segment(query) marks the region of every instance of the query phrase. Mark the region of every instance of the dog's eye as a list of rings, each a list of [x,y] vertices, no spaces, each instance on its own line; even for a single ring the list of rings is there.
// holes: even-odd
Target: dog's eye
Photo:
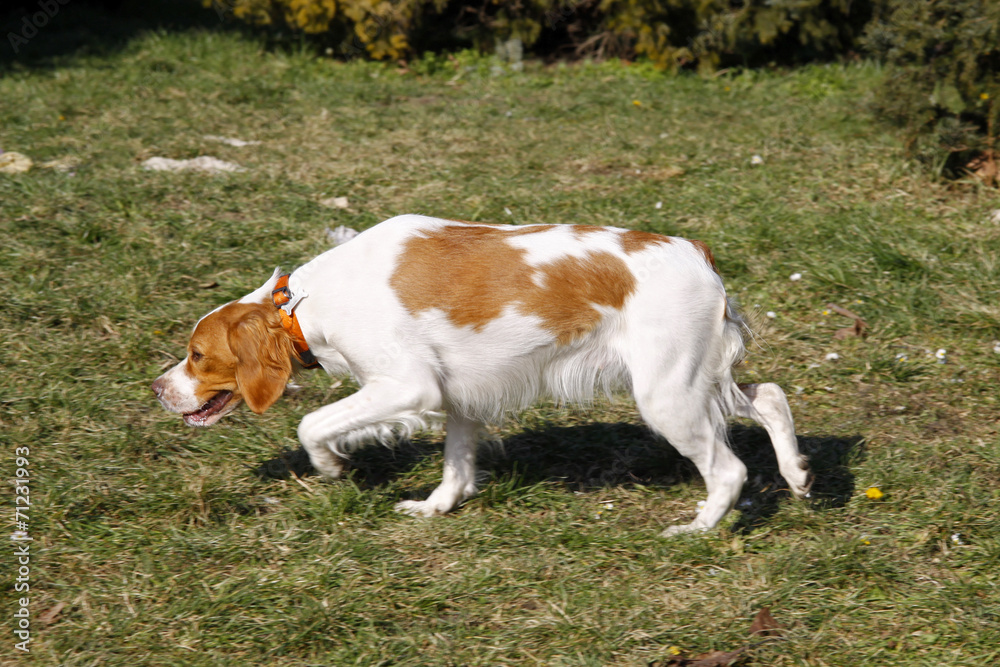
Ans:
[[[203,354],[195,350],[191,350],[190,357],[193,362],[197,362],[201,360],[203,358]]]

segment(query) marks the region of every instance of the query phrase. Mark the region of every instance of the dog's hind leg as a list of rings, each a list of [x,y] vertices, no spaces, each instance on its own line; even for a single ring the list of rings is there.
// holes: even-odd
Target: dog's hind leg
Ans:
[[[788,484],[792,494],[799,498],[805,497],[808,493],[813,479],[806,460],[799,452],[793,418],[784,392],[778,385],[771,383],[756,384],[740,385],[739,390],[749,401],[742,400],[739,395],[734,396],[734,411],[736,416],[752,419],[760,423],[768,433],[777,457],[779,469]]]
[[[395,510],[415,516],[432,516],[446,513],[457,507],[461,502],[475,494],[476,452],[478,434],[482,424],[476,421],[450,413],[447,418],[444,457],[444,469],[442,482],[425,501],[401,501],[395,506]]]
[[[636,401],[643,418],[652,429],[667,439],[675,449],[694,463],[705,480],[708,496],[694,520],[690,524],[670,526],[662,535],[669,536],[681,533],[714,528],[735,504],[738,499],[747,475],[746,466],[733,454],[725,440],[725,420],[710,390],[693,386],[689,382],[660,381],[655,387],[636,386]]]

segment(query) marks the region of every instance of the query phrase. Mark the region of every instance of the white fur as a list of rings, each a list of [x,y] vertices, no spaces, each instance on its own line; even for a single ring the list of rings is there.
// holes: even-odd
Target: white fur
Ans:
[[[164,407],[172,412],[183,413],[189,413],[197,410],[202,406],[196,395],[196,379],[190,375],[187,369],[187,356],[177,364],[164,373],[154,386],[154,390]]]
[[[407,214],[382,223],[307,263],[292,274],[289,287],[293,294],[308,293],[295,310],[311,351],[329,372],[351,372],[362,388],[355,394],[306,415],[297,432],[317,471],[329,477],[339,477],[349,452],[358,445],[422,428],[428,420],[447,412],[444,479],[427,500],[400,503],[397,510],[425,517],[450,511],[475,492],[475,437],[483,423],[528,406],[543,396],[569,402],[588,403],[596,390],[630,389],[645,421],[695,463],[706,480],[708,500],[693,522],[667,530],[667,534],[714,527],[737,501],[747,471],[726,444],[726,417],[743,416],[762,422],[773,440],[782,473],[797,496],[808,490],[808,471],[798,451],[793,422],[783,392],[775,385],[736,386],[730,368],[742,358],[744,324],[726,297],[722,282],[699,249],[681,238],[629,254],[623,249],[617,228],[580,235],[560,225],[543,232],[511,236],[508,243],[524,250],[527,263],[537,267],[567,256],[582,257],[599,250],[620,257],[636,280],[635,290],[620,309],[595,305],[603,316],[596,328],[568,345],[558,345],[540,319],[511,307],[480,329],[455,326],[440,309],[410,313],[389,283],[409,239],[443,226],[466,224]],[[276,276],[243,300],[267,301]]]

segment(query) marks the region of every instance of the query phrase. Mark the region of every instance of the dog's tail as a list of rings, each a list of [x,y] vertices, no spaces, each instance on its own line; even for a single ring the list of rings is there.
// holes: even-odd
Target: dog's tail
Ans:
[[[740,389],[733,377],[733,369],[743,361],[746,353],[746,341],[754,334],[739,311],[734,299],[727,297],[726,302],[722,335],[720,344],[719,361],[720,365],[717,372],[720,407],[724,417],[742,416],[755,411],[752,403]]]

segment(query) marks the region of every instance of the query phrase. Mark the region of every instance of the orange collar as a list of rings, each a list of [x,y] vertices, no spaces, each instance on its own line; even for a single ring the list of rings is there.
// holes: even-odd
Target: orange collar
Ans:
[[[280,315],[283,328],[288,332],[292,339],[294,350],[299,361],[304,368],[315,368],[320,365],[310,350],[306,342],[300,326],[294,312],[295,307],[301,297],[293,298],[288,287],[290,273],[280,276],[272,292],[272,300]]]

